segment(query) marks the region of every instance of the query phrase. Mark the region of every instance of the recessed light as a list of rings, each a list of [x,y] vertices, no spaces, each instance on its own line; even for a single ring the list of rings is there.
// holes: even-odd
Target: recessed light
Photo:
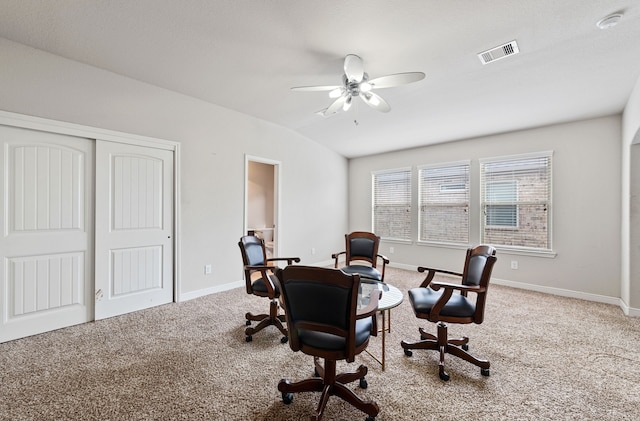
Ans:
[[[622,13],[616,13],[611,15],[610,15],[602,19],[596,23],[596,26],[601,29],[608,29],[613,27],[617,25],[621,19],[622,19],[623,15]]]

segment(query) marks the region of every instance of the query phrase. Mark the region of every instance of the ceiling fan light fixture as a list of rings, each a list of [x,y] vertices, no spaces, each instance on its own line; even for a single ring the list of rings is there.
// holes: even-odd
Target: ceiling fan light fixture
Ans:
[[[359,86],[359,89],[361,93],[365,93],[370,91],[372,90],[372,86],[370,83],[366,82],[362,82]]]
[[[387,113],[392,109],[384,98],[380,97],[374,90],[410,84],[422,80],[426,75],[422,72],[409,72],[385,75],[369,80],[369,76],[364,70],[362,59],[358,55],[350,54],[345,57],[344,64],[344,72],[342,76],[342,86],[324,86],[326,85],[293,87],[292,90],[313,92],[322,91],[328,91],[332,102],[328,107],[320,112],[325,117],[331,116],[340,111],[346,111],[350,109],[353,102],[353,97],[360,97],[367,105],[380,112]]]

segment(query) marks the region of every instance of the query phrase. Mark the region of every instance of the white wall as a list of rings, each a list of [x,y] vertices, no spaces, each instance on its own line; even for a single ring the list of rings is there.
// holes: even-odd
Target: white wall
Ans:
[[[182,155],[181,202],[182,227],[181,236],[181,291],[186,296],[193,296],[242,279],[242,263],[237,243],[243,232],[244,208],[244,155],[248,154],[281,162],[281,216],[280,246],[281,254],[299,256],[305,264],[329,260],[331,253],[342,248],[347,227],[346,209],[348,164],[345,158],[293,132],[248,116],[192,98],[59,57],[0,38],[0,110],[180,142]],[[213,264],[213,274],[204,276],[204,264]],[[311,255],[311,247],[316,248],[316,255]]]
[[[640,77],[631,94],[623,114],[623,126],[622,189],[623,194],[622,215],[622,299],[627,306],[633,309],[640,315]]]
[[[471,213],[471,244],[478,244],[480,236],[479,195],[479,159],[484,158],[553,150],[553,249],[557,254],[554,258],[513,254],[499,249],[494,278],[551,289],[555,288],[606,297],[620,297],[620,233],[621,193],[620,189],[621,131],[621,118],[619,115],[490,136],[355,159],[350,161],[349,175],[350,183],[350,229],[371,229],[371,171],[412,166],[414,171],[413,204],[417,208],[417,165],[457,161],[469,159],[471,163],[472,208]],[[414,214],[414,243],[409,245],[385,242],[381,245],[381,253],[386,254],[393,264],[413,266],[421,265],[461,271],[464,258],[464,249],[435,247],[415,244],[417,237],[417,218]],[[510,260],[518,260],[519,270],[510,269]],[[390,255],[390,246],[395,248],[395,253]]]

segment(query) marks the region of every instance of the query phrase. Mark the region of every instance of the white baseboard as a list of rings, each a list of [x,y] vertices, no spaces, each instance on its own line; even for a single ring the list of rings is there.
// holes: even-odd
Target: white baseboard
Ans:
[[[329,267],[333,267],[335,263],[335,261],[334,259],[331,259],[323,261],[307,264],[309,263],[300,263],[302,264],[310,266]]]
[[[391,267],[406,270],[413,271],[417,271],[417,267],[419,266],[414,265],[410,265],[398,263],[391,263],[387,266]]]
[[[640,317],[640,309],[634,308],[630,308],[621,298],[620,300],[620,306],[622,309],[625,315],[633,317]]]
[[[540,292],[572,298],[576,298],[590,301],[616,305],[620,305],[621,301],[620,298],[600,295],[552,287],[544,286],[501,279],[492,278],[491,283],[498,285],[502,285],[510,287]]]
[[[245,281],[243,280],[225,284],[203,289],[198,290],[186,293],[180,293],[177,302],[187,301],[208,295],[225,291],[245,286]]]
[[[633,317],[640,317],[640,309],[634,308],[630,308],[621,298],[581,292],[552,287],[544,286],[501,279],[492,278],[491,282],[497,285],[501,285],[515,288],[528,290],[561,296],[615,305],[619,306],[625,315]],[[186,301],[212,294],[225,291],[236,288],[243,287],[245,284],[244,280],[234,282],[186,293],[181,293],[178,298],[178,302]],[[417,270],[417,266],[394,263],[389,265],[391,267],[413,271]],[[333,259],[311,264],[314,266],[326,267],[334,265]]]
[[[507,280],[502,279],[492,278],[491,283],[515,288],[528,290],[550,294],[572,298],[615,305],[619,306],[625,315],[633,317],[640,317],[640,309],[635,308],[631,308],[620,298],[582,292],[538,285]],[[414,271],[418,270],[416,266],[394,263],[389,265],[391,267]]]

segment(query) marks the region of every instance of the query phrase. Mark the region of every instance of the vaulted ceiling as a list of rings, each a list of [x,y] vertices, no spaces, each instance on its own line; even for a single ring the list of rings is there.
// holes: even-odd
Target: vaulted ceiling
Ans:
[[[1,0],[0,5],[0,37],[257,117],[297,132],[349,158],[424,145],[618,113],[622,111],[640,72],[640,3],[636,0],[396,0]],[[363,60],[365,70],[371,78],[389,74],[418,71],[426,73],[425,80],[408,85],[376,91],[391,105],[391,112],[381,113],[356,100],[350,110],[326,118],[315,113],[332,103],[326,92],[292,92],[290,87],[310,85],[340,85],[345,55],[358,54]],[[478,53],[516,39],[520,53],[483,65]],[[600,30],[595,23],[614,12],[624,14],[617,26]]]

